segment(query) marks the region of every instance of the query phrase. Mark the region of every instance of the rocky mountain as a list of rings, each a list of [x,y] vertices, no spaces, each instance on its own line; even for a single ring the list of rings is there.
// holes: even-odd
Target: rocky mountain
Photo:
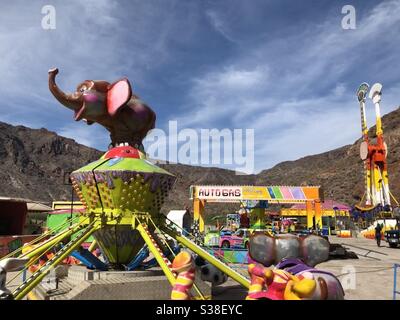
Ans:
[[[97,150],[78,144],[74,140],[62,137],[45,129],[32,129],[21,126],[14,126],[0,122],[0,182],[0,196],[18,197],[49,202],[56,200],[67,200],[71,198],[71,189],[68,183],[68,173],[86,164],[99,158],[102,153]]]
[[[32,129],[22,126],[14,126],[0,122],[0,182],[0,196],[25,198],[50,203],[55,200],[71,200],[71,187],[68,183],[69,173],[97,159],[102,155],[101,151],[78,144],[74,140],[59,136],[55,133],[44,129]],[[176,176],[177,180],[169,200],[164,206],[164,210],[181,209],[192,204],[189,199],[189,187],[193,184],[251,184],[254,180],[253,176],[236,176],[234,172],[218,168],[206,168],[177,164],[159,164]]]
[[[67,184],[68,180],[68,175],[71,171],[99,158],[102,152],[76,143],[74,140],[62,137],[45,129],[32,129],[21,126],[14,126],[0,122],[0,196],[19,197],[42,201],[49,203],[54,200],[71,200],[71,186]],[[359,147],[360,139],[352,144],[327,152],[302,158],[294,161],[283,162],[256,175],[236,175],[233,171],[217,168],[198,167],[179,164],[159,164],[178,178],[168,201],[162,210],[179,209],[192,205],[189,199],[189,186],[193,184],[215,184],[228,185],[232,184],[283,185],[320,185],[325,189],[325,198],[332,198],[353,205],[357,196],[362,196],[364,189],[363,170],[361,161],[359,157]],[[390,185],[392,192],[396,197],[400,195],[400,174],[398,169],[400,164],[400,108],[383,117],[384,133],[389,151],[388,161]],[[218,210],[226,211],[232,209],[228,206],[217,206]],[[376,128],[371,128],[371,139]]]

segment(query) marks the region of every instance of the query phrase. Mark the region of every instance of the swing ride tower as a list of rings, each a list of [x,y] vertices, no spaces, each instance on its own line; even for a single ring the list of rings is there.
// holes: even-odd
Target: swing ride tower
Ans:
[[[365,202],[359,207],[364,210],[368,210],[381,205],[385,211],[390,211],[391,203],[391,195],[389,187],[389,181],[387,167],[387,161],[388,147],[384,140],[382,123],[380,111],[380,106],[382,91],[382,85],[376,82],[370,89],[368,83],[362,83],[357,91],[357,97],[359,102],[361,115],[362,141],[360,147],[360,156],[364,164],[365,190],[364,196]],[[375,136],[372,140],[369,136],[369,130],[367,125],[365,104],[367,95],[372,101],[375,107],[376,129]]]

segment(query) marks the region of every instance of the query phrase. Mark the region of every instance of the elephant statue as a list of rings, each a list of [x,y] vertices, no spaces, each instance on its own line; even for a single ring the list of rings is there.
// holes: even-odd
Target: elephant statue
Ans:
[[[53,68],[48,71],[49,75],[49,90],[59,102],[68,108],[74,111],[74,119],[77,121],[82,120],[86,121],[89,125],[96,122],[104,127],[110,132],[111,142],[112,146],[124,145],[128,144],[144,152],[142,142],[149,131],[155,127],[156,115],[154,111],[147,105],[141,101],[139,97],[132,93],[130,82],[127,78],[123,78],[113,83],[101,80],[85,80],[78,85],[76,91],[72,93],[66,93],[61,90],[55,82],[55,78],[58,73],[58,68]]]
[[[24,266],[27,262],[28,264],[29,259],[15,258],[7,258],[0,261],[0,300],[8,300],[13,299],[13,296],[11,292],[6,287],[6,280],[7,272],[16,271],[21,270]]]

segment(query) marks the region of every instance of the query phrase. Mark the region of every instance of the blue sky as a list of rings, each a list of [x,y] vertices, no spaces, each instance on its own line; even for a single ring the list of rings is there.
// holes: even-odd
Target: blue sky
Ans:
[[[384,87],[381,113],[387,113],[400,106],[400,1],[287,1],[240,1],[236,0],[216,1],[114,1],[110,0],[62,1],[1,1],[0,18],[0,121],[37,128],[44,127],[84,144],[105,150],[109,142],[107,131],[97,125],[88,126],[83,122],[73,122],[71,111],[60,106],[47,89],[47,70],[54,65],[60,69],[58,84],[67,91],[72,91],[80,81],[87,79],[103,79],[112,81],[127,75],[135,92],[158,113],[157,128],[166,129],[170,120],[177,120],[179,128],[251,128],[255,130],[255,171],[271,167],[279,162],[326,151],[355,141],[360,135],[359,112],[355,91],[361,82],[381,82]],[[345,30],[341,28],[342,6],[352,4],[356,10],[356,30]],[[56,30],[43,30],[41,26],[43,5],[53,5],[56,10]],[[368,103],[369,123],[373,122],[373,107]]]

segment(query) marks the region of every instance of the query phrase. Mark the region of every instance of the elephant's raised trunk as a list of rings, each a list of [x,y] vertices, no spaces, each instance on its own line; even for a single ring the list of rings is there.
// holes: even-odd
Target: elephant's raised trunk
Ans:
[[[62,91],[57,85],[55,81],[55,78],[58,73],[58,70],[59,69],[55,68],[48,71],[49,75],[49,89],[50,91],[59,102],[68,108],[73,110],[76,111],[82,107],[82,102],[72,94],[67,94]]]

